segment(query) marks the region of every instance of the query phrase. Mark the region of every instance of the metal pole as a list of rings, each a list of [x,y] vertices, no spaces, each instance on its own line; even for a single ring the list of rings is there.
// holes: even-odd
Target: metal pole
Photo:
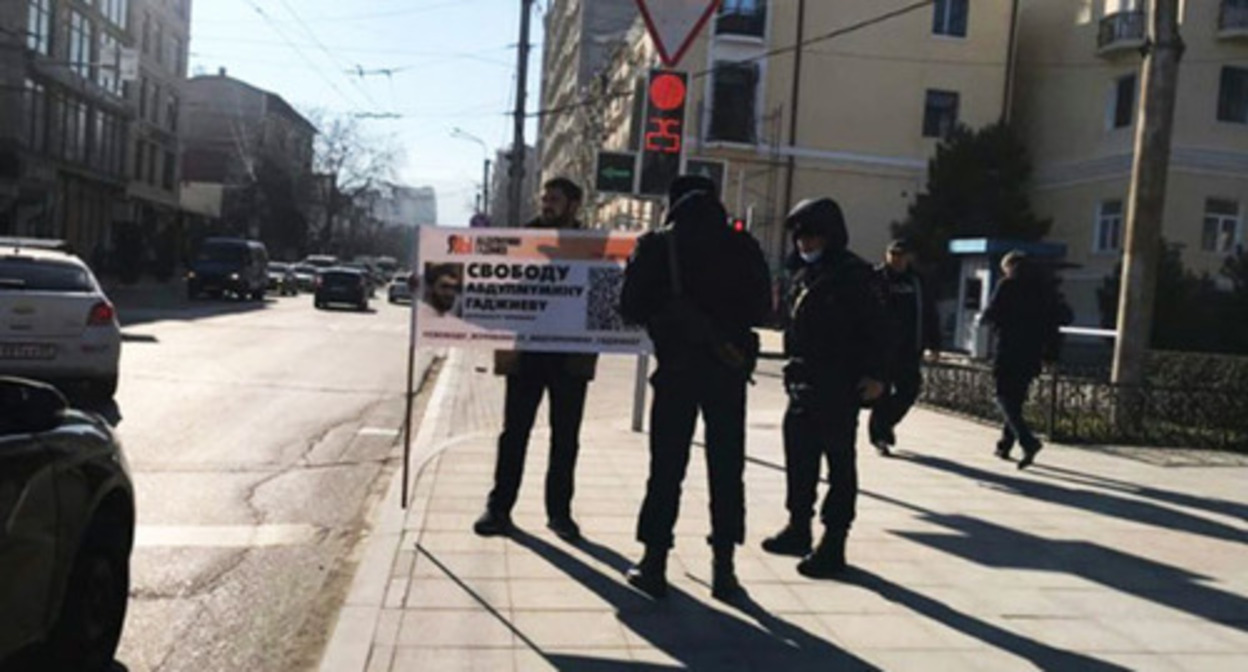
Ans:
[[[530,29],[533,0],[521,0],[522,7],[521,28],[518,53],[517,88],[514,124],[514,139],[509,168],[510,182],[508,219],[507,226],[514,228],[520,227],[521,204],[523,197],[523,183],[525,171],[525,134],[528,64],[530,48]]]
[[[491,159],[484,159],[483,180],[483,206],[481,210],[483,213],[489,215],[491,211],[490,200],[490,175]]]
[[[417,288],[413,288],[409,326],[409,339],[407,369],[407,379],[403,433],[403,454],[401,500],[401,508],[406,511],[409,500],[409,483],[411,475],[411,462],[414,400],[416,394],[415,385],[415,371],[418,318],[417,308],[419,304],[414,292]],[[420,227],[412,228],[413,241],[410,266],[412,274],[419,272],[420,248]]]
[[[1179,64],[1184,50],[1178,23],[1178,0],[1154,0],[1149,44],[1145,54],[1134,162],[1127,219],[1113,375],[1116,384],[1138,388],[1146,380],[1146,360],[1153,323],[1158,259],[1161,253],[1161,238],[1177,93]],[[1128,422],[1139,414],[1128,408]]]
[[[784,209],[780,216],[782,220],[793,207],[794,193],[795,189],[796,157],[793,151],[797,148],[798,136],[801,86],[805,28],[806,0],[799,0],[797,9],[796,46],[794,54],[795,59],[791,97],[790,124],[788,143],[790,151],[787,161]]]

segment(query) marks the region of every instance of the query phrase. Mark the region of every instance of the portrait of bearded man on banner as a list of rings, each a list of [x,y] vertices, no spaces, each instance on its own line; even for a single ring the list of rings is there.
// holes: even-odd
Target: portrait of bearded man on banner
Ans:
[[[439,317],[449,316],[458,317],[462,316],[462,303],[460,299],[463,289],[464,265],[459,263],[426,263],[424,275],[424,293],[423,300],[436,311]]]

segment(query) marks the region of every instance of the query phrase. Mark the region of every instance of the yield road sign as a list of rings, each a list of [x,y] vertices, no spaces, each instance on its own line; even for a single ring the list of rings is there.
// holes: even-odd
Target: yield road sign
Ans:
[[[719,7],[721,0],[637,0],[638,6],[664,65],[671,67],[676,66],[690,47],[697,36]]]

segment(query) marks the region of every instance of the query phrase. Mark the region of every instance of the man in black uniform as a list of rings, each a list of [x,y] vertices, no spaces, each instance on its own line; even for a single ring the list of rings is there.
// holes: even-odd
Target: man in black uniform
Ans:
[[[882,394],[885,362],[886,329],[881,300],[869,264],[847,250],[848,236],[842,211],[836,202],[826,198],[801,202],[788,217],[787,223],[797,248],[789,263],[793,274],[789,298],[790,321],[785,336],[786,367],[784,380],[790,401],[784,423],[788,525],[776,535],[762,542],[766,552],[804,557],[797,567],[801,574],[815,578],[827,578],[845,569],[845,540],[854,517],[858,487],[855,446],[860,403],[875,400]],[[811,526],[822,457],[828,460],[829,488],[819,514],[826,530],[813,553]]]
[[[877,267],[876,276],[884,297],[890,340],[885,393],[873,406],[869,424],[870,441],[881,455],[887,456],[896,444],[895,428],[918,400],[922,380],[921,365],[924,352],[933,353],[940,348],[940,330],[934,302],[923,281],[913,267],[914,257],[907,240],[897,239],[888,246],[884,263]]]
[[[545,503],[549,528],[565,541],[576,541],[581,537],[579,528],[571,516],[571,502],[574,490],[574,472],[579,450],[579,435],[588,385],[596,370],[597,355],[499,351],[495,357],[495,374],[506,376],[504,428],[498,442],[493,488],[489,495],[486,510],[474,525],[474,531],[481,536],[508,535],[513,526],[510,514],[518,496],[529,438],[543,394],[549,392],[551,443],[545,489]],[[578,229],[582,226],[576,218],[584,194],[576,184],[565,178],[555,178],[544,184],[540,218],[529,224],[530,228]]]
[[[657,599],[667,592],[665,572],[698,413],[702,413],[706,429],[706,458],[709,471],[712,531],[709,539],[714,551],[712,594],[726,600],[741,590],[733,567],[734,548],[744,540],[744,482],[746,388],[757,357],[758,341],[751,328],[762,324],[770,310],[770,281],[765,259],[753,237],[730,229],[726,212],[716,196],[714,183],[702,177],[678,177],[670,190],[667,228],[642,237],[627,268],[621,299],[621,313],[628,322],[644,325],[653,341],[658,367],[651,380],[655,392],[651,410],[650,473],[636,537],[646,546],[643,560],[628,572],[628,583]]]
[[[1032,464],[1042,445],[1032,432],[1023,415],[1023,408],[1031,383],[1040,372],[1044,359],[1055,359],[1060,339],[1060,302],[1056,291],[1037,269],[1031,267],[1025,253],[1015,250],[1006,255],[1000,264],[1004,276],[996,288],[982,319],[984,323],[991,325],[996,336],[993,369],[996,387],[996,401],[1004,417],[1003,431],[995,452],[999,458],[1008,459],[1016,440],[1021,446],[1023,455],[1018,464],[1018,469],[1024,469]]]

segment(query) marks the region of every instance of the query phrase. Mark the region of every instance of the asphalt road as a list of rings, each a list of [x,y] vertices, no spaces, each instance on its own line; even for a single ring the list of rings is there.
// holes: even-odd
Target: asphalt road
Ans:
[[[131,671],[294,670],[314,667],[351,574],[357,543],[375,504],[396,468],[406,375],[407,309],[376,300],[370,313],[314,310],[310,294],[257,304],[199,303],[165,310],[122,310],[124,339],[121,383],[114,414],[134,475],[137,493],[138,525],[129,616],[118,657]],[[428,354],[418,360],[417,381],[428,365]]]

